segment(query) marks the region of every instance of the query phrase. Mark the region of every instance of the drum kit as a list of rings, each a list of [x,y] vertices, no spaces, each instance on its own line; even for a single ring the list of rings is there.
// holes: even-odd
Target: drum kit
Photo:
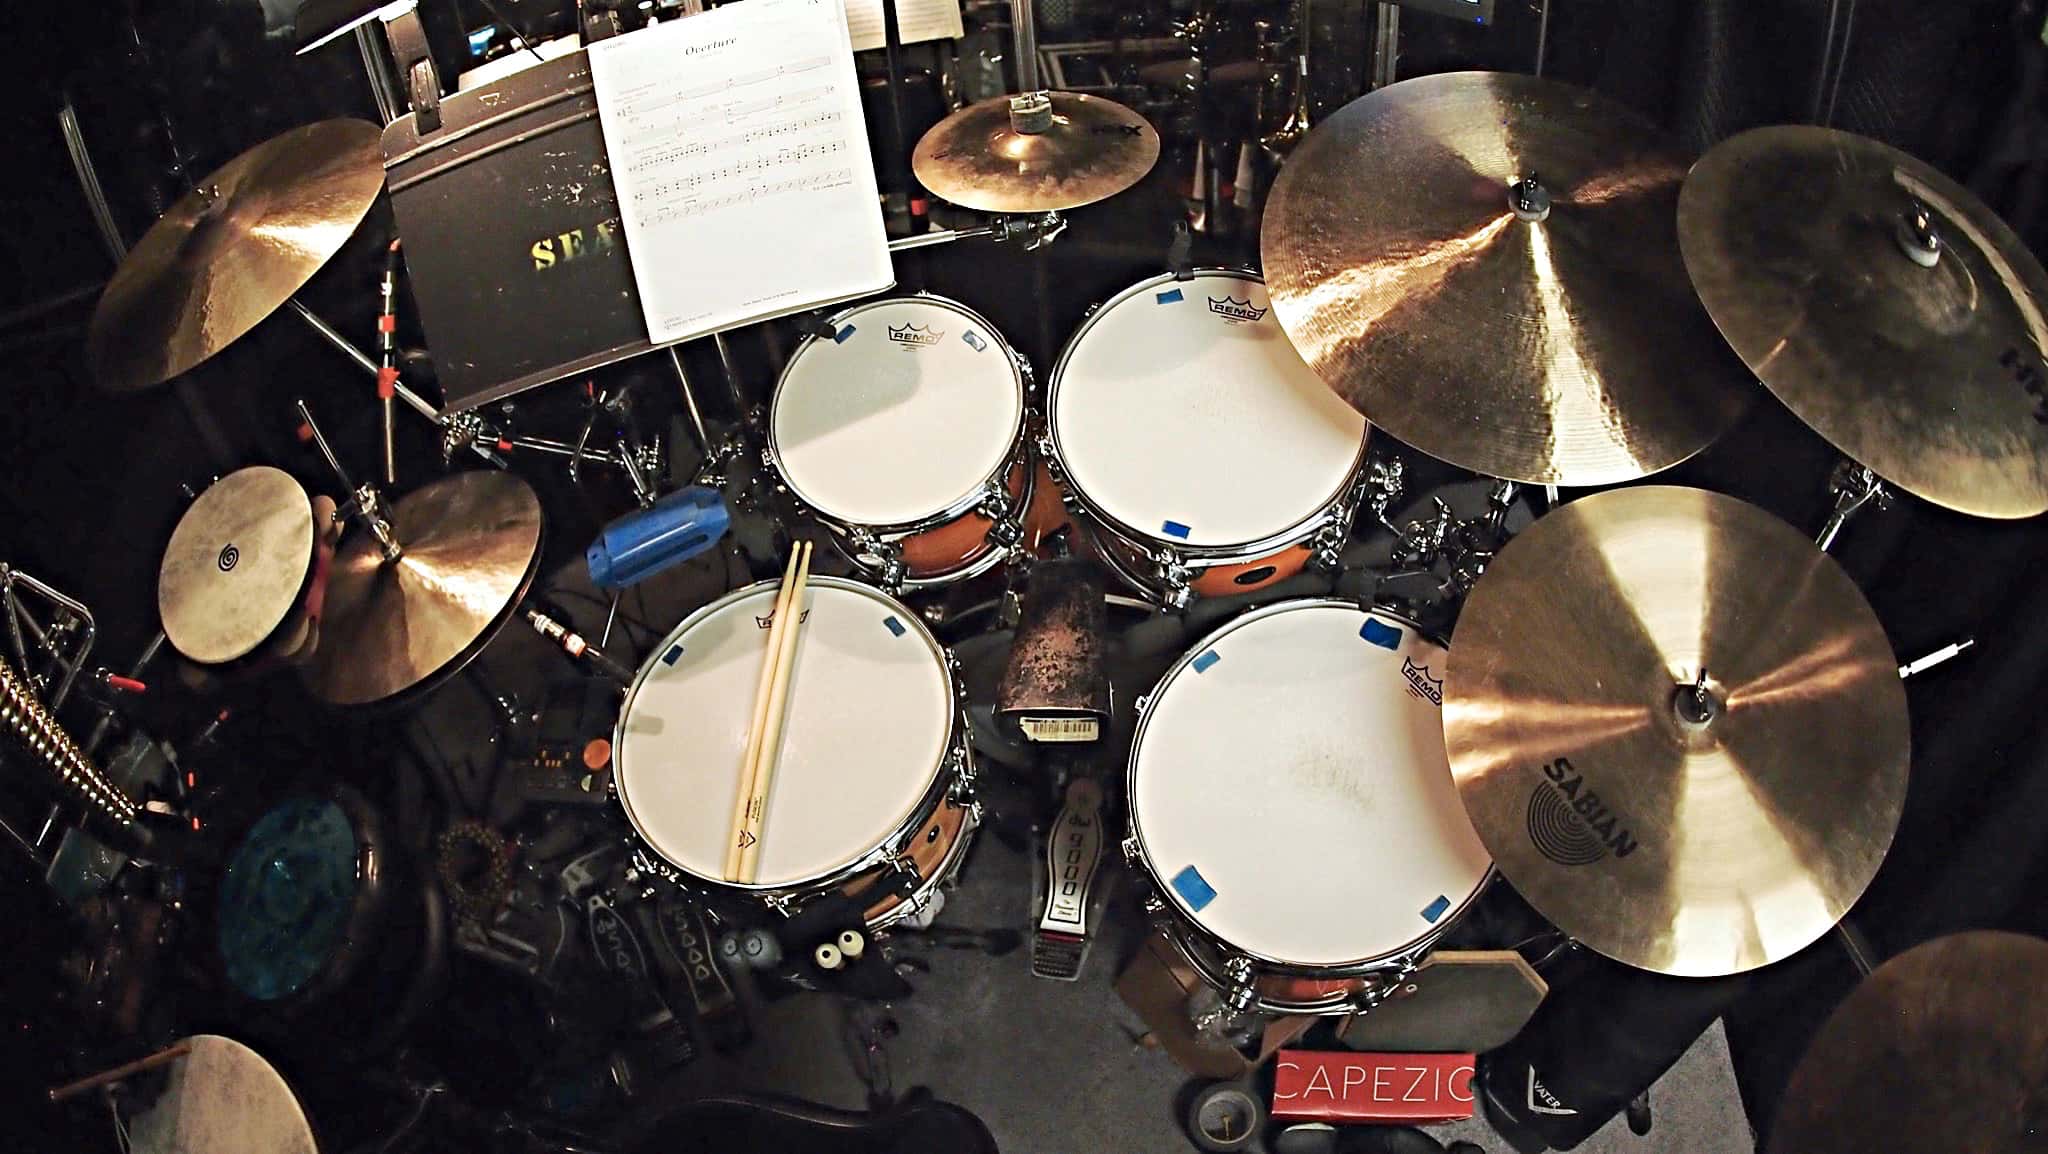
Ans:
[[[906,598],[1027,565],[1059,523],[1138,597],[1167,612],[1337,570],[1361,509],[1387,507],[1369,428],[1506,487],[1552,486],[1549,512],[1509,540],[1491,513],[1492,550],[1449,592],[1463,604],[1453,637],[1367,597],[1286,596],[1227,620],[1188,650],[1140,700],[1125,776],[1129,859],[1159,926],[1232,1014],[1352,1012],[1389,996],[1499,875],[1570,939],[1635,967],[1686,977],[1738,973],[1790,956],[1835,927],[1872,879],[1899,824],[1910,754],[1900,664],[1864,596],[1820,545],[1756,507],[1699,489],[1625,486],[1691,458],[1729,433],[1763,385],[1854,464],[1826,536],[1888,485],[1977,517],[2020,518],[2048,510],[2048,275],[1995,215],[1929,166],[1872,141],[1821,128],[1761,128],[1693,162],[1648,121],[1592,93],[1532,77],[1464,72],[1411,79],[1364,95],[1313,128],[1287,158],[1262,214],[1262,269],[1180,268],[1139,280],[1101,304],[1069,338],[1040,396],[1030,364],[970,306],[928,293],[859,303],[822,320],[787,360],[754,436],[792,515],[837,545],[857,579],[813,579],[758,879],[735,884],[720,868],[777,586],[741,587],[684,617],[630,678],[612,739],[617,800],[648,871],[725,906],[793,917],[818,900],[849,899],[869,929],[928,923],[980,820],[961,672]],[[259,466],[228,475],[194,501],[166,547],[158,592],[166,635],[191,661],[223,667],[270,648],[291,654],[315,695],[338,707],[406,700],[462,666],[522,606],[540,561],[543,515],[532,488],[508,472],[458,472],[387,503],[331,459],[344,501],[328,515],[285,473]],[[280,306],[352,233],[382,184],[373,131],[333,122],[292,132],[233,161],[159,222],[111,283],[92,328],[93,365],[109,389],[135,389],[190,368]],[[1158,134],[1129,108],[1083,94],[1030,92],[961,109],[917,142],[914,172],[942,200],[996,214],[1061,213],[1129,189],[1157,160]],[[328,559],[319,543],[340,518],[356,525]],[[1554,486],[1603,490],[1560,503]]]

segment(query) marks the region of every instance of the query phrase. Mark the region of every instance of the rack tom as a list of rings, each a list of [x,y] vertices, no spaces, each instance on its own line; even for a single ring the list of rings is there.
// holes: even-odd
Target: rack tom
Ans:
[[[799,346],[780,376],[769,415],[769,460],[790,494],[829,531],[849,559],[887,589],[930,587],[977,576],[1005,559],[1021,537],[1034,482],[1026,447],[1028,368],[989,324],[966,306],[938,296],[922,295],[859,304],[829,319],[830,336],[812,335]]]
[[[1368,432],[1367,423],[1308,368],[1273,317],[1264,284],[1253,272],[1204,269],[1183,281],[1166,274],[1135,284],[1100,306],[1071,338],[1051,377],[1045,450],[1107,561],[1128,583],[1169,606],[1185,606],[1192,598],[1245,592],[1283,580],[1317,558],[1332,564],[1349,531]]]

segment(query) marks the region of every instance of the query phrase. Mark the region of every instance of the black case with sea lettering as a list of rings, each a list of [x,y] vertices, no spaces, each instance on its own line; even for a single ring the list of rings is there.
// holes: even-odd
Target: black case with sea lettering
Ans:
[[[579,51],[443,100],[440,127],[422,137],[411,114],[391,123],[382,136],[387,180],[412,288],[448,411],[467,409],[652,349],[627,255],[586,53]]]

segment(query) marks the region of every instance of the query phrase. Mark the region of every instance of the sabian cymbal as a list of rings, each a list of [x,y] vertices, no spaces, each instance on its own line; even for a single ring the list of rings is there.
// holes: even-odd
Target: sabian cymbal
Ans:
[[[212,664],[236,660],[254,651],[282,625],[300,603],[313,564],[315,528],[311,499],[297,481],[279,469],[258,465],[227,474],[201,494],[180,519],[165,550],[159,572],[158,608],[166,639],[180,653],[193,661]]]
[[[402,555],[389,562],[370,533],[358,532],[345,541],[337,556],[327,590],[320,643],[304,675],[314,695],[335,705],[360,705],[388,699],[460,664],[499,628],[528,587],[540,556],[541,512],[537,497],[525,482],[508,473],[483,471],[446,476],[400,499],[389,517]]]
[[[1787,407],[1843,452],[1904,489],[1941,506],[1984,517],[2017,518],[2048,512],[2048,274],[2020,239],[1971,193],[1926,163],[1879,142],[1822,127],[1784,126],[1747,131],[1717,145],[1695,166],[1679,199],[1678,227],[1684,258],[1703,304],[1732,348]],[[1938,252],[1922,244],[1922,225],[1936,240]]]
[[[1695,300],[1677,246],[1673,213],[1689,158],[1648,121],[1594,93],[1529,76],[1456,72],[1407,80],[1355,99],[1312,130],[1279,173],[1262,218],[1261,256],[1275,314],[1297,349],[1326,383],[1376,425],[1433,456],[1489,476],[1524,482],[1596,487],[1646,476],[1696,454],[1736,422],[1756,389]]]
[[[1832,927],[1863,891],[1890,845],[1902,810],[1909,754],[1906,702],[1895,656],[1873,611],[1841,568],[1798,531],[1741,500],[1693,489],[1638,486],[1585,496],[1543,516],[1494,557],[1463,607],[1448,658],[1443,717],[1452,773],[1471,820],[1506,879],[1558,928],[1602,954],[1644,969],[1680,976],[1724,975],[1749,970],[1797,952]],[[1704,705],[1693,690],[1704,675]]]
[[[305,125],[251,148],[211,174],[160,218],[123,261],[100,298],[89,329],[87,346],[94,378],[101,387],[117,392],[141,389],[187,371],[221,350],[277,309],[343,246],[371,207],[384,183],[379,130],[365,121],[344,119]]]
[[[1785,1089],[1768,1141],[1771,1154],[1866,1154],[1871,1151],[1950,1151],[1959,1154],[2035,1154],[2048,1148],[2048,941],[2013,933],[1968,932],[1932,940],[1887,961],[1866,978],[1833,1013],[1807,1048]]]
[[[955,112],[925,133],[913,152],[913,168],[918,181],[939,197],[966,208],[997,213],[1027,213],[1069,209],[1099,202],[1136,184],[1155,165],[1160,149],[1158,134],[1145,118],[1121,104],[1085,94],[1050,91],[1050,118],[1045,131],[1024,134],[1013,127],[1011,96],[983,101]]]

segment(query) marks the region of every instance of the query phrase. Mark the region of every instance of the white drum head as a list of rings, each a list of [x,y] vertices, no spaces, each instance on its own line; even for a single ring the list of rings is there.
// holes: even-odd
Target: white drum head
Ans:
[[[1052,380],[1051,423],[1058,454],[1071,485],[1108,516],[1141,536],[1196,546],[1246,545],[1284,533],[1326,507],[1356,469],[1367,423],[1304,364],[1272,315],[1265,285],[1249,276],[1211,273],[1181,283],[1162,277],[1134,286],[1105,305],[1073,337]]]
[[[771,439],[783,479],[796,496],[818,511],[852,525],[882,526],[914,523],[950,508],[995,474],[1017,443],[1023,412],[1022,385],[1002,339],[978,317],[960,305],[937,298],[909,298],[877,302],[849,310],[832,319],[837,337],[809,339],[795,354],[778,384],[771,413]]]
[[[1169,673],[1150,703],[1134,744],[1129,793],[1132,822],[1147,862],[1166,894],[1193,923],[1244,953],[1281,964],[1320,968],[1380,960],[1427,936],[1459,911],[1486,877],[1492,862],[1465,814],[1450,773],[1443,740],[1440,700],[1445,653],[1404,622],[1342,603],[1290,602],[1242,617],[1212,635]]]
[[[770,792],[755,885],[772,889],[820,880],[862,858],[910,821],[942,767],[956,707],[944,653],[911,611],[881,594],[853,582],[815,576],[806,592],[808,614],[796,650],[780,756]],[[707,880],[721,881],[741,766],[776,593],[773,582],[738,591],[693,614],[654,652],[625,702],[614,743],[615,781],[628,818],[651,847],[675,866]]]
[[[127,1147],[133,1154],[317,1154],[315,1136],[295,1093],[273,1066],[248,1046],[223,1036],[199,1035],[185,1039],[191,1051],[169,1064],[166,1087],[153,1104],[130,1123]]]

